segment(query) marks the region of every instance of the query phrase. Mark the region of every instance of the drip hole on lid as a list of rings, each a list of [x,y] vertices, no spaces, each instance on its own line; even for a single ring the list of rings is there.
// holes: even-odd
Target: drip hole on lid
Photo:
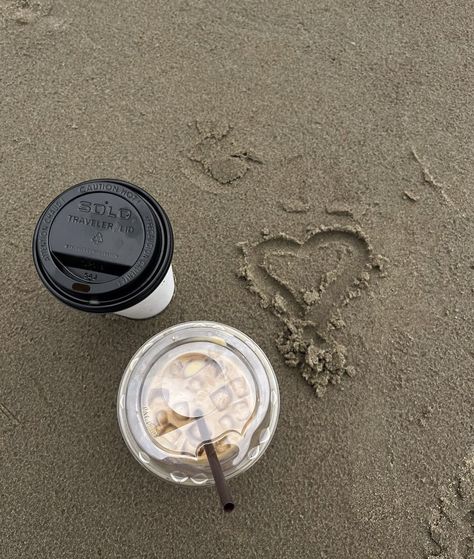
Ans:
[[[86,293],[90,291],[90,286],[86,284],[76,283],[75,282],[72,286],[72,289],[79,292]]]

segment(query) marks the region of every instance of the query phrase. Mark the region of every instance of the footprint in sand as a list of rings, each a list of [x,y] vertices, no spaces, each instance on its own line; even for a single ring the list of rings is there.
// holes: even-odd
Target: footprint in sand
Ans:
[[[240,275],[247,280],[250,290],[259,296],[262,306],[271,310],[286,326],[277,339],[277,346],[289,365],[300,368],[303,376],[314,388],[318,397],[325,393],[327,385],[339,383],[345,374],[351,375],[355,372],[353,367],[347,365],[346,348],[334,339],[334,331],[345,326],[340,311],[352,299],[361,295],[367,286],[374,271],[383,272],[383,257],[374,256],[370,244],[360,228],[348,226],[335,226],[310,229],[301,241],[284,234],[273,236],[266,235],[264,239],[253,244],[242,243],[244,262]]]
[[[459,475],[455,480],[444,488],[441,493],[438,506],[432,510],[429,522],[430,536],[433,542],[438,548],[437,553],[428,555],[428,559],[474,559],[474,448],[466,459]]]
[[[263,163],[254,151],[239,136],[227,122],[197,121],[195,126],[198,138],[186,155],[186,164],[181,168],[184,175],[201,189],[215,193],[222,193],[227,188],[243,178],[253,169]]]

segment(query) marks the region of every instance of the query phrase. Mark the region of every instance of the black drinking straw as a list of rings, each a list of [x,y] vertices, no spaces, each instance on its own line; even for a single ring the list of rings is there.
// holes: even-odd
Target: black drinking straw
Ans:
[[[202,413],[200,410],[196,413],[201,416],[198,422],[199,428],[204,441],[204,448],[211,470],[219,497],[224,511],[229,512],[233,511],[235,507],[234,501],[224,476],[221,464],[217,456],[214,444],[211,442],[209,433]]]

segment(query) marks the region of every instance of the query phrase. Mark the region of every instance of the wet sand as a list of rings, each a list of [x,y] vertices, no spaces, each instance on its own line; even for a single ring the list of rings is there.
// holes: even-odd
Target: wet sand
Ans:
[[[2,558],[155,557],[402,558],[433,557],[466,559],[474,556],[473,391],[474,166],[473,153],[473,16],[470,2],[276,2],[272,3],[15,0],[0,0],[1,101],[0,160],[3,218],[0,231],[2,302],[0,313],[0,554]],[[156,332],[175,323],[198,319],[216,320],[242,329],[260,344],[274,365],[281,388],[281,420],[271,447],[255,467],[230,483],[239,506],[230,516],[222,514],[213,490],[178,487],[161,482],[136,464],[119,435],[114,401],[122,372],[134,351]],[[46,204],[66,186],[96,177],[118,177],[144,187],[160,201],[171,218],[177,236],[174,262],[178,291],[170,307],[159,317],[142,322],[83,314],[59,304],[41,287],[30,256],[33,225]]]

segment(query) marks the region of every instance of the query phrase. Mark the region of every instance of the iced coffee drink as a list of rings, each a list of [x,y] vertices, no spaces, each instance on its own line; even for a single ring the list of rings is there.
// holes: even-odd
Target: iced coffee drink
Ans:
[[[264,353],[249,337],[235,329],[215,323],[197,322],[175,326],[159,334],[147,342],[132,359],[123,377],[119,392],[118,403],[119,422],[125,441],[136,458],[143,466],[166,480],[189,485],[202,485],[214,483],[205,449],[205,443],[212,443],[225,477],[229,478],[247,469],[264,453],[275,431],[279,410],[278,385],[272,368]]]

